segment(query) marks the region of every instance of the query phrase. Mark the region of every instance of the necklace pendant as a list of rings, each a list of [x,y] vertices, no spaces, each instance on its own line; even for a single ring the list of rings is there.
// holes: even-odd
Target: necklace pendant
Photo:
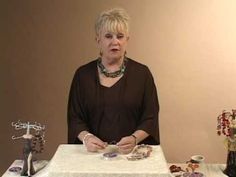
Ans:
[[[126,68],[125,64],[127,61],[127,59],[124,59],[124,60],[121,66],[120,65],[120,69],[116,71],[112,72],[108,72],[108,71],[102,63],[101,60],[101,58],[99,58],[97,62],[97,65],[100,70],[101,73],[107,77],[114,78],[121,76],[123,74],[124,74]]]

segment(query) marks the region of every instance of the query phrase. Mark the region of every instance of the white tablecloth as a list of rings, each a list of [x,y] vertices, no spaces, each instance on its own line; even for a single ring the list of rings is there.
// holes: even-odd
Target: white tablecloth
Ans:
[[[119,155],[116,159],[112,160],[104,160],[102,156],[102,152],[98,153],[94,153],[88,152],[83,145],[60,145],[51,161],[50,161],[46,167],[34,175],[36,177],[170,177],[168,166],[162,150],[161,146],[152,146],[153,150],[150,156],[146,159],[135,161],[128,161],[125,155]]]
[[[91,153],[86,150],[83,145],[60,145],[57,150],[57,151],[50,164],[50,168],[49,177],[69,177],[67,176],[74,177],[168,177],[170,176],[167,164],[162,150],[160,146],[153,146],[153,150],[149,158],[137,161],[128,161],[125,155],[119,155],[116,159],[112,160],[103,160],[102,153]]]

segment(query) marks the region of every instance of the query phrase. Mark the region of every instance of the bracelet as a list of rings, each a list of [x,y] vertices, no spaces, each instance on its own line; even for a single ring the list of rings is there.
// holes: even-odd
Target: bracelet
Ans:
[[[32,147],[32,152],[37,154],[38,153],[42,153],[42,152],[44,149],[44,145],[45,141],[44,139],[44,135],[42,135],[38,133],[39,134],[35,134],[35,135],[32,139],[31,145]]]
[[[82,143],[83,141],[84,146],[86,142],[85,141],[88,136],[95,136],[93,134],[89,133],[87,133],[83,138]]]
[[[135,139],[135,145],[137,145],[137,137],[133,134],[130,135]]]

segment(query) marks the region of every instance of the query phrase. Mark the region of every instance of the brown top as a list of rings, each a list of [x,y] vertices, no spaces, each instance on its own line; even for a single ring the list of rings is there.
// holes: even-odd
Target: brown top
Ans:
[[[68,143],[81,143],[77,137],[77,136],[81,131],[86,130],[92,133],[107,143],[114,141],[118,142],[122,137],[131,135],[136,130],[143,130],[151,135],[140,143],[151,144],[160,144],[159,135],[159,128],[158,117],[159,107],[156,89],[152,75],[147,66],[141,64],[131,59],[127,58],[126,69],[123,77],[112,86],[108,87],[102,86],[100,83],[97,68],[97,59],[87,64],[80,67],[76,72],[73,79],[70,92],[68,106]]]

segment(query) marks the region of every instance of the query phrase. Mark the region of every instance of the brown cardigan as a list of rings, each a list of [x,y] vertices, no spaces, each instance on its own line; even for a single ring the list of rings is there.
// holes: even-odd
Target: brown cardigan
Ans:
[[[143,130],[151,135],[139,143],[152,144],[160,144],[158,116],[159,108],[157,93],[154,81],[151,73],[147,66],[141,64],[131,59],[127,58],[126,69],[122,78],[110,88],[105,87],[100,84],[97,68],[97,59],[77,69],[73,79],[70,91],[68,105],[68,144],[74,144],[81,143],[77,137],[77,136],[81,131],[86,130],[92,133],[101,139],[106,142],[114,141],[118,142],[122,137],[130,135],[136,130]]]

